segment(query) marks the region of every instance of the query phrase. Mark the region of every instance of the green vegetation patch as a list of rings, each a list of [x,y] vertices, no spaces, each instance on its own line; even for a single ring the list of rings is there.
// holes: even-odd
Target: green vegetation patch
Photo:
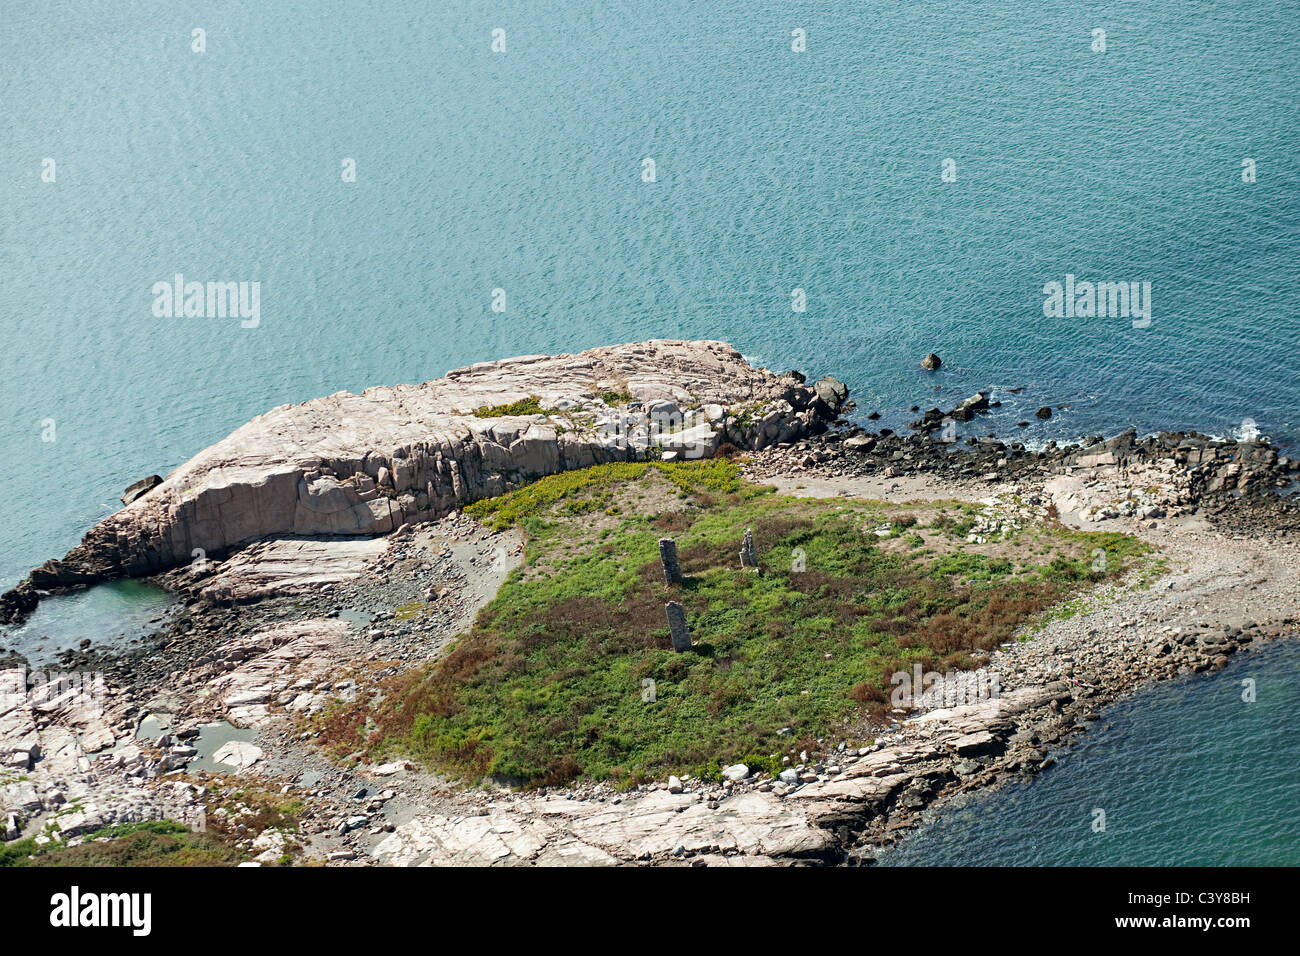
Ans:
[[[88,836],[82,844],[70,848],[58,843],[39,845],[32,838],[0,846],[0,867],[43,866],[127,867],[132,866],[182,867],[187,866],[232,866],[246,858],[213,834],[193,832],[182,824],[164,820],[124,824],[102,830]]]
[[[612,500],[612,491],[616,486],[639,479],[650,469],[664,476],[684,495],[725,495],[756,494],[763,490],[755,486],[742,487],[739,466],[728,460],[720,458],[681,462],[646,461],[609,463],[552,475],[505,495],[480,500],[465,507],[464,511],[498,530],[521,523],[527,518],[539,516],[562,503],[566,515],[578,515],[607,510]]]
[[[185,825],[169,820],[154,820],[114,825],[86,835],[78,846],[69,847],[57,841],[39,844],[32,837],[0,846],[0,867],[40,866],[149,867],[232,866],[249,859],[251,855],[241,844],[270,828],[289,834],[298,831],[304,804],[298,799],[250,785],[213,790],[205,801],[208,811],[206,831],[195,832]],[[291,864],[300,848],[294,845],[293,850],[279,861]]]
[[[493,406],[481,406],[472,413],[478,418],[488,418],[537,414],[554,414],[559,410],[543,408],[540,402],[540,398],[536,396],[529,396],[512,403]]]
[[[937,551],[875,534],[883,522],[912,534],[935,525],[938,508],[912,503],[905,510],[878,502],[784,498],[741,481],[734,464],[712,460],[686,463],[619,463],[559,475],[466,509],[494,526],[520,524],[527,532],[526,566],[517,570],[442,660],[386,681],[377,704],[357,703],[349,720],[332,714],[328,726],[344,729],[329,742],[339,754],[364,749],[373,760],[399,751],[472,781],[487,775],[521,786],[558,785],[583,777],[629,785],[673,772],[708,774],[735,760],[774,770],[781,754],[836,733],[850,736],[884,717],[892,673],[921,667],[941,671],[976,665],[976,655],[1010,639],[1016,628],[1098,581],[1123,575],[1145,547],[1122,535],[1067,532],[1045,524],[1039,534],[983,545],[951,542]],[[671,651],[664,605],[674,599],[684,604],[696,646],[686,653]],[[658,557],[658,539],[674,537],[686,582],[666,586]],[[762,573],[739,568],[738,554],[745,529],[752,527]]]

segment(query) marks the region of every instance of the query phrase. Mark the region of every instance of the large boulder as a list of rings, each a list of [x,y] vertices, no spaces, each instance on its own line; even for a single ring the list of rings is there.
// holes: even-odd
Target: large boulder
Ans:
[[[817,381],[814,386],[817,397],[833,412],[837,413],[841,410],[848,398],[849,390],[846,385],[832,376],[825,376]]]

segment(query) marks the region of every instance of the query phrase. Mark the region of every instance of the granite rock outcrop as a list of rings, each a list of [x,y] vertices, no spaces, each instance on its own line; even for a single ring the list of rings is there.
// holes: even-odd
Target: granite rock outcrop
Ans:
[[[226,553],[256,539],[284,536],[386,535],[405,524],[437,519],[475,500],[501,494],[555,472],[659,454],[668,459],[710,457],[723,443],[750,450],[823,432],[847,398],[847,388],[832,379],[805,386],[800,375],[752,368],[730,344],[713,341],[659,340],[554,356],[534,355],[474,364],[423,384],[373,387],[357,395],[346,392],[271,409],[156,482],[149,478],[130,487],[125,508],[98,523],[64,558],[48,561],[0,599],[0,622],[20,620],[34,608],[37,594],[121,576],[143,576]]]

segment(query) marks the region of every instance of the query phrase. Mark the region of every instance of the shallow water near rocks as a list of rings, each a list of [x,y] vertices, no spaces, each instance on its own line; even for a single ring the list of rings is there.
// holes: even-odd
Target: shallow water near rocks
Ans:
[[[229,765],[215,761],[212,756],[225,744],[232,741],[252,742],[256,736],[256,730],[249,728],[237,728],[224,720],[200,725],[198,736],[183,742],[195,748],[198,756],[186,767],[187,771],[205,771],[221,773],[229,773],[236,769]],[[175,728],[170,714],[150,714],[141,721],[136,733],[136,740],[151,742]]]
[[[1222,672],[1160,684],[1104,709],[1099,719],[1075,745],[1055,751],[1058,763],[1035,779],[972,797],[964,806],[939,811],[934,821],[879,857],[879,865],[914,866],[1012,865],[1210,865],[1300,865],[1300,830],[1293,813],[1300,796],[1300,739],[1293,730],[1300,722],[1300,640],[1283,638],[1253,653],[1241,653]],[[1105,831],[1094,831],[1095,810],[1105,810]],[[1247,680],[1255,681],[1256,701],[1243,701]]]
[[[340,611],[337,616],[341,620],[345,621],[356,631],[363,631],[370,626],[374,617],[374,613],[348,608]]]
[[[141,720],[137,728],[135,736],[137,740],[152,741],[171,729],[172,721],[170,715],[162,714],[150,714]]]
[[[0,628],[0,648],[8,647],[25,656],[33,668],[56,663],[58,654],[65,650],[77,650],[84,639],[91,639],[91,650],[122,649],[130,642],[161,626],[161,620],[176,603],[175,597],[165,590],[141,581],[128,579],[99,584],[83,590],[44,598],[29,619],[20,627]]]
[[[256,730],[249,728],[237,728],[225,721],[202,725],[198,737],[189,742],[198,752],[196,759],[187,766],[188,771],[206,771],[220,773],[231,773],[236,769],[229,765],[215,761],[212,756],[225,744],[233,741],[252,742],[256,736]]]

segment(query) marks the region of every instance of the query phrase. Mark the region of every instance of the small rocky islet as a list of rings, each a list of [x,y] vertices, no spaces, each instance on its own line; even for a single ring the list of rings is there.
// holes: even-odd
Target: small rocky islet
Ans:
[[[1298,593],[1296,464],[1265,440],[1232,442],[1191,432],[1116,436],[1042,447],[961,433],[999,405],[991,391],[919,415],[905,435],[858,426],[846,386],[753,368],[727,343],[656,341],[559,356],[529,356],[462,368],[430,383],[345,393],[267,412],[165,477],[151,476],[126,489],[123,509],[94,527],[66,557],[49,561],[0,600],[0,615],[10,623],[32,614],[42,594],[124,576],[151,578],[177,594],[176,608],[134,645],[65,652],[63,670],[103,675],[94,696],[31,685],[21,659],[0,673],[0,787],[6,841],[38,858],[112,841],[143,820],[211,823],[222,859],[282,863],[317,857],[338,863],[732,864],[865,862],[946,798],[1051,766],[1053,750],[1095,721],[1102,706],[1146,682],[1222,668],[1234,654],[1295,631]],[[923,698],[914,710],[875,707],[874,718],[799,742],[768,767],[729,764],[712,773],[669,772],[630,784],[584,780],[525,789],[456,777],[422,760],[370,752],[373,695],[440,662],[522,564],[529,543],[518,521],[493,521],[490,507],[558,475],[623,462],[732,462],[750,485],[801,498],[881,502],[917,513],[925,502],[964,502],[958,547],[991,550],[1021,528],[1047,526],[1133,536],[1154,556],[1128,577],[1099,578],[1070,612],[1041,615],[973,663],[1002,680],[998,697],[966,703]],[[879,545],[924,551],[935,536],[897,527]],[[213,753],[202,745],[215,727],[245,732]],[[943,364],[933,353],[921,363],[920,377]],[[192,769],[216,755],[223,772]]]

